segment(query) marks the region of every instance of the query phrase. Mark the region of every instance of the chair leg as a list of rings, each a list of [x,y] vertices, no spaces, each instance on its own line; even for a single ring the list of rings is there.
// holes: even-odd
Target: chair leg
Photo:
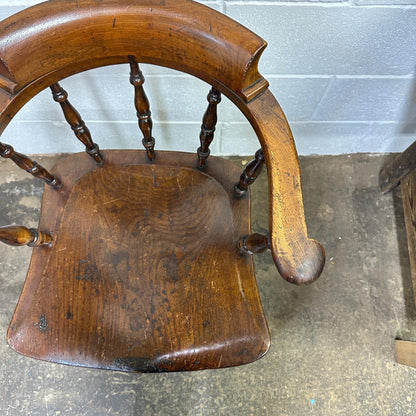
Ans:
[[[201,146],[197,149],[198,159],[198,167],[201,169],[205,168],[207,159],[210,153],[209,147],[213,140],[216,126],[217,122],[217,107],[221,100],[221,93],[213,87],[210,91],[207,97],[208,103],[209,103],[206,112],[204,113],[203,120],[201,128],[200,136],[200,140]]]
[[[50,87],[55,101],[59,103],[63,111],[65,118],[78,139],[86,146],[86,151],[96,162],[100,166],[103,164],[104,160],[103,156],[99,149],[98,145],[92,141],[91,135],[89,130],[86,126],[79,113],[68,100],[68,93],[57,83]]]
[[[14,149],[12,146],[0,142],[0,155],[4,158],[10,158],[17,166],[38,178],[44,180],[47,184],[56,189],[62,188],[62,183],[60,179],[54,175],[53,175],[43,167],[25,155],[14,151]]]
[[[143,139],[142,142],[147,152],[148,159],[151,161],[155,161],[155,151],[154,153],[155,140],[152,136],[152,130],[153,124],[151,114],[149,101],[143,87],[145,79],[140,69],[138,64],[133,56],[129,56],[130,66],[131,70],[130,77],[130,83],[135,87],[135,106],[137,113],[139,127],[143,135]]]
[[[246,195],[247,192],[250,185],[253,184],[261,172],[265,161],[262,149],[259,149],[255,155],[255,159],[248,163],[248,164],[240,177],[240,180],[234,187],[233,193],[236,198],[240,198]]]

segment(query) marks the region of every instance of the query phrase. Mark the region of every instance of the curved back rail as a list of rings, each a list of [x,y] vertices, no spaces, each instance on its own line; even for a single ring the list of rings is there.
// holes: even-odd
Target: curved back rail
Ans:
[[[189,0],[116,0],[51,0],[22,11],[0,23],[0,134],[23,105],[39,92],[68,76],[104,65],[127,63],[134,57],[136,61],[169,67],[195,76],[212,85],[236,104],[249,120],[257,134],[263,150],[269,176],[270,224],[270,243],[274,260],[281,274],[286,280],[300,284],[315,280],[321,273],[324,262],[324,252],[319,243],[308,238],[304,215],[298,159],[290,128],[279,105],[267,88],[269,83],[258,73],[257,64],[262,52],[267,44],[263,39],[231,19],[207,7]]]

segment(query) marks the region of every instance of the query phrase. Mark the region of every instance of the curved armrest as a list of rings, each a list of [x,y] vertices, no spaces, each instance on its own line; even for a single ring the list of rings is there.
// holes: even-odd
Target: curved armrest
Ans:
[[[273,259],[281,275],[290,282],[298,284],[310,283],[319,277],[323,269],[325,261],[325,255],[323,247],[317,241],[308,238],[304,214],[300,172],[297,154],[291,130],[280,106],[270,91],[267,90],[247,105],[249,111],[247,115],[256,131],[262,146],[268,171],[269,191],[269,213],[270,243]]]

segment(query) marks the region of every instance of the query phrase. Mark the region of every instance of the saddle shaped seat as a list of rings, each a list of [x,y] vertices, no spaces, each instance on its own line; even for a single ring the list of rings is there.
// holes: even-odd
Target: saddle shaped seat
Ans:
[[[240,169],[225,159],[211,158],[209,168],[202,172],[195,168],[195,155],[175,152],[157,152],[157,163],[149,164],[145,151],[109,151],[104,153],[106,163],[100,168],[84,154],[71,155],[57,164],[52,171],[63,178],[63,186],[59,193],[49,187],[45,189],[39,227],[48,230],[54,237],[54,244],[49,247],[42,246],[34,249],[27,280],[8,334],[11,347],[26,355],[52,361],[112,369],[137,371],[187,370],[235,365],[256,360],[268,350],[269,336],[257,289],[251,257],[242,255],[236,248],[236,238],[250,233],[249,198],[235,199],[231,192]]]
[[[75,135],[86,147],[87,153],[72,154],[60,160],[50,172],[8,145],[0,143],[0,154],[45,182],[38,231],[11,225],[0,229],[0,239],[9,244],[34,246],[27,277],[8,332],[8,343],[18,352],[31,357],[60,363],[117,370],[146,372],[192,370],[233,366],[251,362],[266,354],[270,344],[270,338],[256,283],[252,254],[270,249],[279,272],[289,283],[306,284],[318,279],[324,264],[324,252],[319,243],[308,237],[303,210],[299,165],[292,135],[281,108],[268,89],[268,82],[258,73],[257,63],[266,44],[261,38],[227,17],[200,4],[185,0],[156,2],[152,0],[51,0],[23,11],[0,23],[0,133],[20,108],[41,90],[50,87]],[[137,112],[145,150],[101,150],[92,140],[90,132],[58,82],[70,75],[101,66],[129,62]],[[155,150],[149,102],[143,88],[144,79],[137,62],[166,66],[197,76],[212,86],[202,124],[197,154]],[[213,139],[221,93],[237,104],[256,132],[262,148],[242,173],[231,161],[209,155],[209,145]],[[269,235],[251,234],[249,185],[255,180],[264,163],[267,167],[269,186]],[[31,60],[25,59],[21,51],[31,50]]]

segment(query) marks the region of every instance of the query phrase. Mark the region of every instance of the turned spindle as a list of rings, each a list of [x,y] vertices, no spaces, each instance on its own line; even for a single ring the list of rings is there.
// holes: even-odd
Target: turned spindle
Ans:
[[[152,136],[152,130],[153,124],[151,114],[149,101],[143,87],[145,79],[140,69],[138,64],[133,56],[129,56],[130,66],[131,70],[130,75],[130,83],[135,87],[135,106],[137,114],[139,127],[143,135],[142,143],[146,150],[149,161],[154,161],[155,157],[154,147],[155,145],[155,140]]]
[[[4,158],[10,158],[17,166],[38,178],[44,180],[47,184],[56,189],[62,188],[62,183],[59,178],[53,175],[43,167],[28,157],[22,154],[15,151],[11,145],[5,144],[0,142],[0,156]]]
[[[245,237],[240,241],[238,242],[237,246],[240,251],[247,254],[257,254],[265,251],[270,248],[270,243],[268,235],[263,235],[258,233],[254,233]]]
[[[233,192],[235,197],[240,198],[246,195],[248,189],[250,185],[254,183],[258,176],[261,172],[265,161],[262,149],[259,149],[255,155],[255,159],[249,162],[240,177],[240,181],[236,184],[235,184]]]
[[[210,153],[209,147],[213,140],[216,126],[217,122],[217,106],[221,101],[221,93],[213,87],[210,91],[207,97],[208,103],[209,103],[206,111],[204,114],[202,124],[201,126],[200,139],[201,146],[197,149],[198,159],[198,168],[203,169],[206,165],[206,161]]]
[[[86,151],[95,161],[100,166],[103,164],[104,160],[103,156],[99,149],[98,145],[92,141],[91,134],[85,123],[82,119],[79,113],[68,100],[68,93],[57,83],[50,86],[54,100],[59,103],[63,111],[64,116],[76,136],[86,147]]]
[[[33,228],[29,229],[23,226],[4,226],[0,228],[0,241],[7,244],[14,246],[22,246],[26,245],[32,247],[37,247],[43,245],[52,245],[52,238],[50,234],[34,229]]]

